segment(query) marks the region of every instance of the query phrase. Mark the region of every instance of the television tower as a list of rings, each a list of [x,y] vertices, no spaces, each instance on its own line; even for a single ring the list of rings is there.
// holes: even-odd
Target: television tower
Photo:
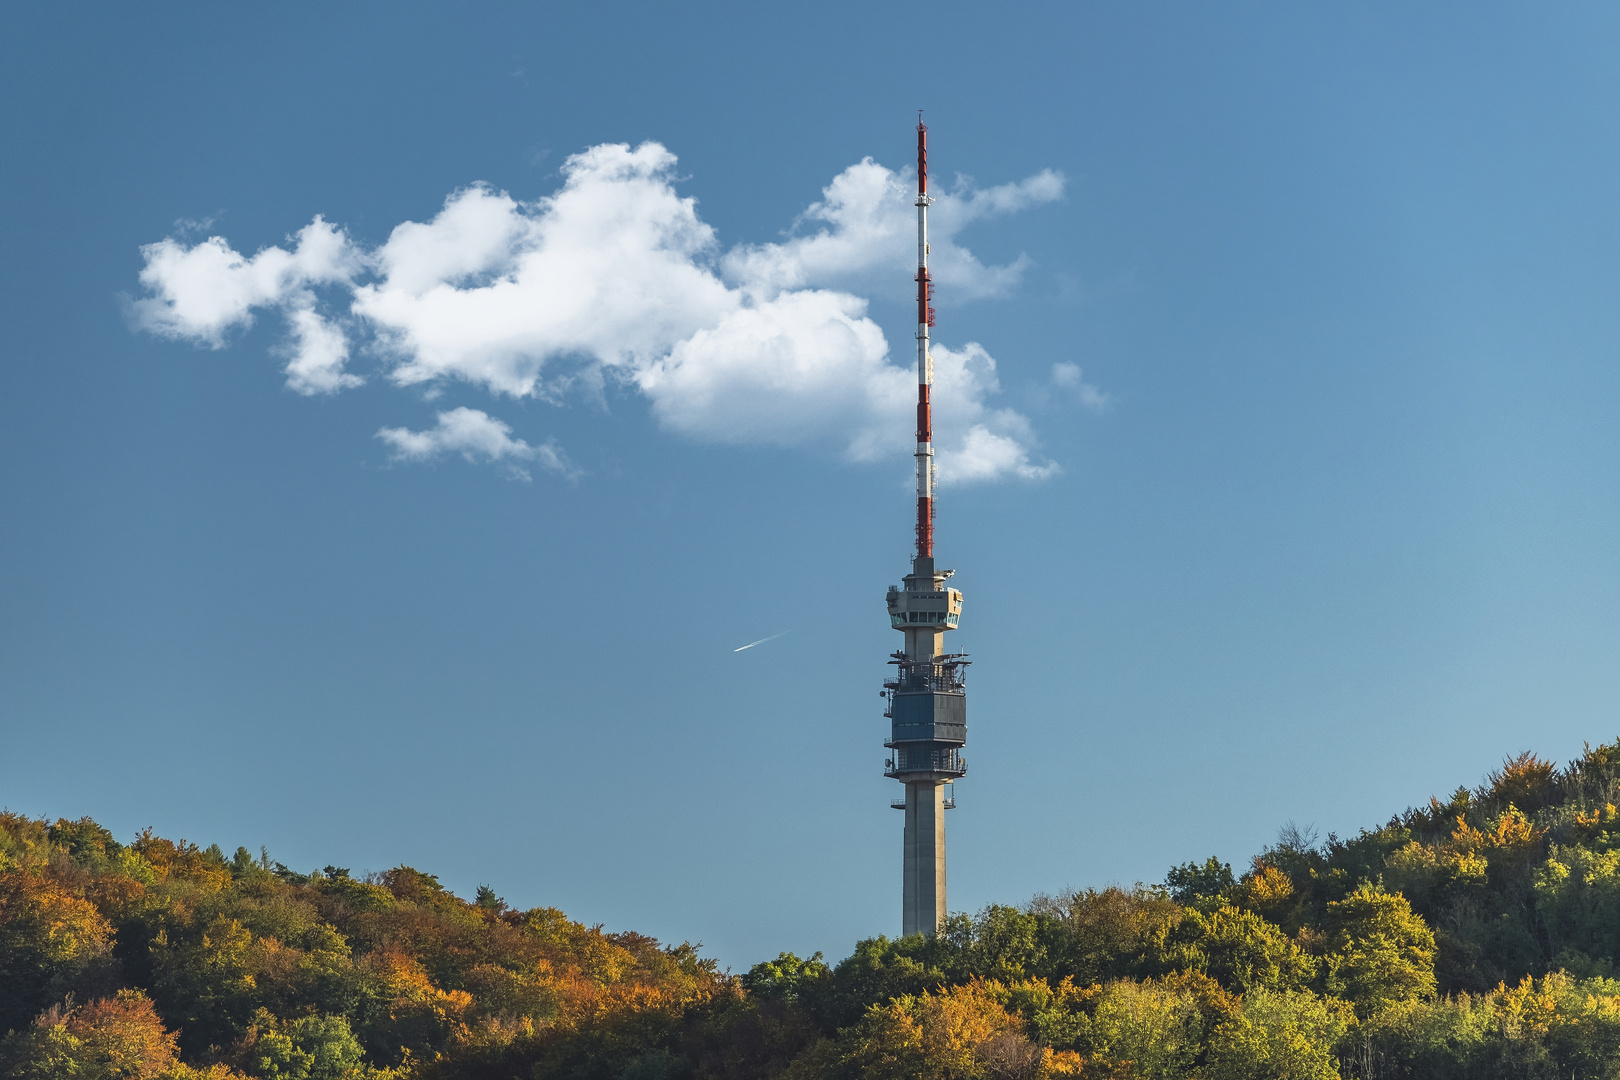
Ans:
[[[928,264],[927,209],[933,200],[927,193],[927,129],[918,116],[918,185],[917,358],[919,385],[915,457],[917,491],[916,546],[910,574],[904,577],[904,587],[890,586],[886,597],[891,626],[904,634],[904,649],[891,654],[896,673],[883,684],[893,731],[884,745],[892,751],[884,774],[904,783],[904,800],[890,804],[904,811],[902,934],[935,934],[946,914],[946,863],[944,811],[954,807],[954,798],[946,798],[946,787],[965,774],[967,764],[960,753],[966,738],[964,675],[967,655],[944,652],[944,632],[957,627],[962,605],[962,592],[944,585],[954,572],[935,569],[933,554],[933,495],[935,472],[931,424],[932,359],[929,352],[930,328],[936,323]]]

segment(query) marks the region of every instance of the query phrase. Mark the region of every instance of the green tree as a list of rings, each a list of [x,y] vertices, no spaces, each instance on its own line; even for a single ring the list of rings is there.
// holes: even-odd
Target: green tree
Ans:
[[[1161,889],[1140,886],[1129,891],[1117,887],[1066,893],[1056,897],[1036,897],[1029,910],[1047,921],[1051,928],[1051,943],[1047,948],[1046,971],[1040,973],[1053,980],[1068,976],[1081,984],[1102,983],[1116,978],[1163,974],[1166,970],[1165,952],[1170,935],[1183,921],[1184,910]]]
[[[249,1046],[243,1055],[250,1072],[264,1080],[341,1080],[354,1075],[361,1065],[364,1052],[342,1016],[305,1016],[284,1025],[262,1008],[255,1016]]]
[[[1334,1050],[1355,1020],[1349,1007],[1343,1003],[1320,997],[1308,991],[1279,991],[1257,988],[1244,996],[1241,1013],[1218,1026],[1210,1040],[1205,1080],[1340,1080]]]
[[[1579,845],[1555,846],[1535,876],[1536,905],[1555,955],[1568,951],[1584,958],[1587,965],[1600,958],[1612,960],[1620,950],[1620,850],[1597,851]],[[1565,958],[1565,966],[1575,968],[1581,963],[1572,956]]]
[[[1434,934],[1403,897],[1371,886],[1363,886],[1341,901],[1328,903],[1325,922],[1327,933],[1326,984],[1329,991],[1351,1001],[1363,1018],[1395,1003],[1432,997],[1436,989],[1434,966],[1436,951]]]
[[[1099,1057],[1143,1080],[1176,1080],[1187,1075],[1201,1048],[1205,1022],[1196,996],[1183,985],[1153,981],[1118,980],[1107,985],[1096,1001],[1094,1012],[1082,1025],[1072,1046],[1089,1057]]]
[[[507,906],[505,900],[497,896],[493,888],[486,884],[479,884],[475,894],[474,905],[481,910],[491,915],[498,915],[507,910]]]
[[[1238,886],[1230,865],[1211,856],[1202,864],[1190,862],[1174,867],[1166,874],[1165,886],[1175,901],[1186,906],[1215,907],[1225,903]]]
[[[1047,975],[1049,947],[1051,943],[1050,920],[1040,915],[1005,905],[989,905],[975,917],[952,957],[940,961],[954,981],[977,978],[1014,982],[1030,976]]]
[[[1225,905],[1207,914],[1196,910],[1188,910],[1173,939],[1176,944],[1165,952],[1167,965],[1182,970],[1203,970],[1229,989],[1244,992],[1257,987],[1276,989],[1301,989],[1308,985],[1316,973],[1316,962],[1276,926],[1253,912]]]
[[[831,969],[824,963],[820,951],[807,959],[801,959],[791,952],[783,952],[774,960],[757,964],[741,977],[742,986],[751,993],[765,999],[782,999],[796,1002],[807,995],[812,997],[825,986],[831,976]]]
[[[1457,998],[1402,1002],[1389,1006],[1357,1026],[1344,1049],[1344,1057],[1356,1075],[1370,1077],[1411,1078],[1415,1080],[1463,1080],[1488,1075],[1492,1044],[1499,1042],[1499,1026],[1488,998],[1463,995]]]
[[[858,942],[853,953],[834,968],[832,978],[806,995],[807,1003],[829,1029],[841,1028],[863,1020],[869,1007],[906,995],[913,995],[945,985],[947,979],[941,970],[927,961],[931,947],[928,939],[919,935],[901,939],[875,938]]]

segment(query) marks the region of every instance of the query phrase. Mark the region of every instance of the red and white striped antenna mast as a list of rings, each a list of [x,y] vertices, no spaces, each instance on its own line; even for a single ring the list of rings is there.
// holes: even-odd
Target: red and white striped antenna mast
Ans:
[[[933,520],[934,455],[932,441],[930,392],[933,379],[932,362],[929,350],[931,328],[935,322],[935,312],[931,304],[933,289],[928,266],[927,209],[933,200],[927,193],[927,129],[920,109],[917,127],[917,159],[918,191],[916,200],[918,237],[917,305],[918,327],[916,336],[919,388],[918,393],[916,445],[917,495],[916,558],[933,558]]]

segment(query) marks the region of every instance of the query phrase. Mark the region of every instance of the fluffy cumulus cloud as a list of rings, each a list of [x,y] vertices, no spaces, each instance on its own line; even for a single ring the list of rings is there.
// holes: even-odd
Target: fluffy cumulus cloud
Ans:
[[[282,309],[289,322],[287,385],[304,394],[326,393],[361,384],[361,379],[342,370],[350,351],[343,331],[317,314],[314,286],[350,284],[366,263],[344,232],[317,217],[297,234],[291,250],[271,246],[246,259],[216,235],[188,248],[171,237],[142,247],[145,263],[139,281],[149,294],[131,304],[136,325],[163,336],[187,340],[216,349],[224,345],[226,332],[250,324],[256,309]]]
[[[305,395],[329,393],[362,384],[363,380],[358,376],[343,370],[349,354],[348,340],[340,328],[322,317],[311,304],[299,304],[288,311],[289,341],[285,351],[290,355],[285,370],[289,387]]]
[[[959,351],[943,347],[934,347],[936,397],[938,401],[936,428],[958,432],[950,452],[939,457],[938,473],[941,484],[956,484],[990,480],[1011,476],[1029,480],[1047,479],[1060,471],[1056,463],[1033,461],[1034,431],[1028,419],[1011,408],[994,408],[987,403],[1001,390],[994,360],[978,343],[970,343]]]
[[[855,287],[904,283],[917,265],[915,174],[893,172],[868,158],[844,171],[823,190],[823,198],[801,214],[795,226],[803,233],[780,243],[742,246],[727,253],[722,263],[728,277],[750,292],[795,288],[817,283]],[[961,300],[1002,295],[1018,283],[1028,263],[1023,258],[1005,266],[985,266],[954,238],[975,220],[1011,213],[1062,197],[1064,182],[1060,174],[1047,170],[1021,182],[979,191],[963,180],[953,189],[935,191],[928,216],[931,276]]]
[[[579,474],[553,441],[534,446],[514,437],[510,426],[480,410],[460,407],[437,414],[437,426],[421,431],[412,431],[406,428],[383,428],[376,435],[391,447],[396,460],[427,461],[446,453],[458,453],[469,461],[504,462],[515,475],[527,479],[529,475],[519,462],[533,462],[546,469],[572,479]]]
[[[557,192],[529,203],[479,184],[453,193],[430,221],[401,223],[377,248],[365,248],[318,216],[288,242],[245,258],[218,235],[189,246],[171,238],[143,247],[142,295],[131,307],[139,327],[216,349],[263,310],[286,319],[286,383],[301,394],[332,394],[363,382],[348,367],[354,354],[374,360],[378,379],[432,395],[461,383],[499,397],[563,400],[570,393],[600,394],[611,383],[643,394],[661,425],[691,439],[734,444],[827,445],[858,461],[901,452],[909,440],[916,379],[909,355],[896,362],[862,295],[906,285],[916,255],[913,180],[866,159],[842,172],[780,241],[721,249],[713,230],[676,188],[675,156],[657,143],[598,145],[567,160]],[[1028,419],[994,403],[1000,389],[994,360],[979,344],[934,348],[940,478],[945,483],[1048,477],[1057,467],[1041,458]],[[1044,171],[1018,183],[980,190],[964,179],[937,193],[929,218],[933,275],[954,300],[1000,295],[1018,284],[1025,261],[986,266],[956,239],[970,223],[1058,199],[1063,178]],[[576,472],[551,442],[531,446],[482,410],[461,408],[439,413],[434,428],[387,428],[377,434],[400,460],[425,460],[448,452],[517,469],[527,462],[567,476]]]

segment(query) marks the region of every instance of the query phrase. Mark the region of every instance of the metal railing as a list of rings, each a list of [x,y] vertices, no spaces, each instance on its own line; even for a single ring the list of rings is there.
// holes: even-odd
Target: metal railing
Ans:
[[[907,775],[926,773],[962,776],[967,770],[967,762],[958,749],[948,748],[918,749],[899,747],[892,756],[885,761],[885,776],[896,778]]]
[[[924,660],[910,660],[902,653],[893,653],[890,662],[898,668],[894,676],[883,682],[886,691],[933,692],[962,692],[965,688],[965,670],[971,663],[965,654],[944,654]]]
[[[951,810],[957,807],[952,785],[946,784],[946,792],[941,803],[942,809]],[[907,806],[906,799],[902,797],[889,803],[890,807],[899,810],[905,810]]]

